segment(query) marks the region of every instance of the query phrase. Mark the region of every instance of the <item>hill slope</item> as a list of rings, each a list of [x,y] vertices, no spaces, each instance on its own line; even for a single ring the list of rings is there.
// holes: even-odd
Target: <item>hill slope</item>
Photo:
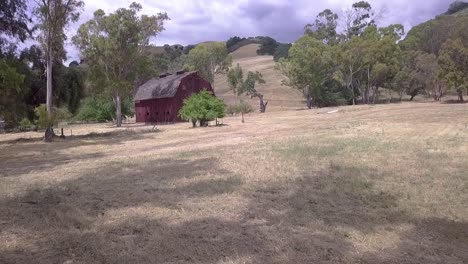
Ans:
[[[275,69],[275,63],[272,56],[257,56],[256,51],[259,45],[257,44],[251,44],[242,47],[235,51],[231,54],[234,60],[233,65],[239,64],[244,69],[244,74],[250,71],[259,71],[263,76],[266,82],[266,84],[258,86],[258,90],[264,94],[266,100],[269,101],[267,111],[275,111],[289,109],[303,108],[305,105],[301,91],[282,85],[281,83],[284,77],[279,71]],[[235,104],[236,98],[232,91],[230,89],[225,75],[218,75],[215,79],[214,87],[217,96],[225,101],[227,105]],[[241,96],[240,99],[249,102],[254,108],[257,112],[259,107],[257,98],[251,99],[246,96]]]
[[[466,25],[468,25],[468,9],[464,9],[450,15],[442,14],[428,21],[422,23],[412,28],[408,33],[405,39],[400,44],[405,50],[420,50],[429,53],[438,54],[441,47],[446,40],[460,38],[464,42],[468,41],[468,30],[466,30]]]

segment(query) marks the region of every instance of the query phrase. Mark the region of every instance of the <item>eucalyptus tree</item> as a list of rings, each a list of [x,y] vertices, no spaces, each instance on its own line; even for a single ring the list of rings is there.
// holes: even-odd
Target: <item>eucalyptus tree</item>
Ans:
[[[360,36],[364,32],[367,27],[376,25],[376,20],[377,16],[374,12],[372,8],[371,4],[365,1],[360,1],[353,4],[351,9],[348,9],[345,13],[344,20],[345,34],[348,40],[355,36]]]
[[[138,14],[142,8],[140,4],[132,3],[129,8],[119,8],[113,13],[106,15],[103,10],[97,10],[92,19],[80,26],[77,35],[73,37],[73,41],[80,51],[82,57],[89,68],[89,79],[96,92],[106,95],[112,98],[115,108],[116,127],[120,127],[122,123],[122,97],[129,97],[141,81],[150,76],[153,68],[151,58],[148,49],[150,38],[155,37],[163,30],[164,21],[169,19],[166,13],[160,13],[151,16]]]
[[[339,41],[339,35],[337,31],[338,23],[339,16],[333,12],[329,9],[326,9],[318,14],[313,24],[307,24],[305,27],[305,34],[308,34],[318,39],[318,40],[322,40],[325,44],[332,45],[336,45]]]
[[[54,61],[65,58],[64,42],[67,38],[65,32],[65,28],[71,23],[76,22],[79,18],[80,12],[84,6],[84,2],[80,0],[36,0],[37,8],[36,6],[35,12],[38,20],[41,33],[39,39],[45,52],[47,69],[47,86],[46,107],[49,119],[51,119],[53,114],[52,103],[53,98],[52,75]],[[46,129],[45,138],[46,141],[50,141],[54,133],[51,126]]]
[[[228,72],[229,67],[232,63],[232,59],[228,52],[225,44],[220,42],[210,42],[208,43],[203,43],[198,45],[194,48],[190,50],[187,60],[187,65],[190,70],[198,71],[199,75],[209,82],[213,85],[214,84],[215,74]]]
[[[290,49],[288,62],[284,61],[280,62],[279,66],[283,73],[288,78],[283,83],[298,89],[302,90],[304,95],[307,100],[307,105],[310,110],[313,100],[317,100],[326,81],[328,79],[332,76],[332,72],[331,68],[332,64],[332,48],[321,41],[310,35],[306,34],[296,41]]]

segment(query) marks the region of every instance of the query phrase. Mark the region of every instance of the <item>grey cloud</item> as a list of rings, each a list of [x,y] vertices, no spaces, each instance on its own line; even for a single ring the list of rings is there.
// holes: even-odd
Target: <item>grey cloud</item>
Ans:
[[[166,11],[171,19],[165,24],[166,30],[157,38],[152,41],[158,45],[166,44],[193,44],[205,41],[224,41],[235,35],[243,37],[263,35],[267,35],[283,42],[293,42],[302,34],[304,25],[313,21],[316,15],[325,8],[329,8],[339,14],[345,9],[351,6],[352,0],[318,0],[314,1],[306,0],[250,0],[246,1],[236,0],[174,0],[170,1],[136,0],[143,4],[143,12],[149,14],[161,11]],[[411,1],[405,0],[369,0],[373,7],[378,10],[385,7],[385,14],[380,22],[381,26],[397,23],[403,24],[407,31],[413,26],[432,18],[446,10],[451,0],[415,0]],[[103,8],[108,12],[112,12],[109,7],[119,8],[129,6],[126,0],[101,0]],[[82,18],[90,18],[94,10],[87,8]],[[94,9],[98,4],[92,0],[86,0]],[[71,55],[77,52],[70,52]]]

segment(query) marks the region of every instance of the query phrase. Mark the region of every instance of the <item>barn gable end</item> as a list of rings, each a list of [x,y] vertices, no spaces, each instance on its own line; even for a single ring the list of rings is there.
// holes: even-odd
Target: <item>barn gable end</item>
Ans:
[[[164,76],[158,79],[154,78],[139,87],[135,95],[135,113],[137,122],[148,123],[169,123],[183,121],[178,117],[178,113],[183,104],[184,100],[194,94],[206,89],[214,94],[211,84],[207,81],[203,79],[195,72],[184,72],[182,71],[175,74]]]

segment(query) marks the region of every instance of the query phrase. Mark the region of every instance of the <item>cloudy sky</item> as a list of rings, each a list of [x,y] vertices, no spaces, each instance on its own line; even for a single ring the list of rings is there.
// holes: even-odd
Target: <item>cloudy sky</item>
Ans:
[[[127,7],[134,1],[143,5],[142,13],[149,14],[155,14],[159,12],[166,12],[171,19],[165,26],[166,30],[157,38],[153,42],[158,45],[169,44],[193,44],[210,40],[226,41],[229,37],[237,35],[243,37],[264,35],[269,36],[283,42],[293,42],[301,35],[304,25],[313,21],[316,15],[321,11],[328,8],[339,14],[358,0],[228,0],[224,1],[218,0],[85,0],[85,9],[79,22],[69,28],[69,35],[73,35],[78,25],[90,19],[95,10],[101,9],[109,13],[120,7]],[[369,0],[374,9],[384,11],[378,25],[382,26],[394,23],[403,24],[407,30],[416,25],[446,11],[451,0]],[[79,57],[72,45],[68,45],[70,60]]]

